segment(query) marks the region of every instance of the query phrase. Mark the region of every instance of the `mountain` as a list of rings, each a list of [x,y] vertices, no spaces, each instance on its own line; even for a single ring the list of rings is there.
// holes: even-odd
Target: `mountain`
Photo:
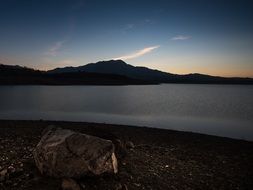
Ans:
[[[177,83],[185,83],[208,84],[253,84],[253,78],[240,78],[236,77],[230,78],[206,75],[196,73],[194,74],[181,75],[168,73],[143,67],[136,67],[128,64],[121,60],[111,60],[109,61],[102,61],[95,63],[91,63],[83,66],[58,68],[47,71],[41,71],[19,66],[0,65],[0,85],[34,84],[49,85],[120,85],[143,84]]]
[[[1,77],[6,76],[25,76],[23,75],[29,76],[41,74],[43,73],[43,71],[35,70],[30,68],[18,66],[19,65],[12,66],[14,65],[8,65],[0,64],[0,71]]]
[[[196,73],[192,74],[181,75],[168,73],[157,70],[150,69],[145,67],[136,67],[128,64],[121,60],[111,60],[109,61],[102,61],[95,63],[91,63],[83,66],[75,67],[70,67],[58,68],[48,71],[48,73],[54,73],[52,74],[61,73],[74,73],[81,72],[98,73],[115,74],[129,77],[130,78],[151,82],[156,83],[190,83],[207,84],[211,83],[212,84],[253,84],[253,78],[225,77],[213,76],[201,74]]]
[[[144,67],[136,67],[126,63],[124,61],[120,60],[112,60],[108,61],[102,61],[95,63],[91,63],[83,66],[75,67],[71,67],[57,68],[53,70],[47,71],[50,73],[66,73],[81,72],[98,73],[111,74],[115,74],[129,77],[130,78],[138,79],[142,80],[151,81],[157,81],[159,82],[164,81],[168,79],[168,77],[172,77],[176,76],[176,75],[156,70],[154,70]]]

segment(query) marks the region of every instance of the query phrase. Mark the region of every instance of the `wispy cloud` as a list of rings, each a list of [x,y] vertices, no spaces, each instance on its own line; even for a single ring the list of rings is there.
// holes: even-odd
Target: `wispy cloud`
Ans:
[[[66,41],[60,41],[56,42],[51,48],[50,46],[49,50],[44,54],[52,56],[56,56],[57,55],[59,51],[62,47],[65,42]]]
[[[135,25],[136,24],[127,24],[123,26],[120,30],[121,33],[124,34],[125,34],[129,31],[133,29],[134,29]]]
[[[178,35],[176,36],[171,38],[171,40],[175,41],[180,40],[187,40],[191,38],[191,36]]]
[[[128,55],[120,56],[122,57],[112,58],[115,60],[120,60],[118,59],[124,60],[133,59],[144,55],[151,52],[156,49],[160,47],[158,44],[157,46],[155,46],[147,47],[136,52],[132,53]]]

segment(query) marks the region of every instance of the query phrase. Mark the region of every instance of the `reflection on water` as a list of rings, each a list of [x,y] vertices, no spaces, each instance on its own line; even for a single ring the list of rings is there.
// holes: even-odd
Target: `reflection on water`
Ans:
[[[155,127],[197,132],[244,139],[253,140],[253,86],[229,85],[199,85],[166,84],[162,85],[134,86],[0,86],[0,119],[43,119],[58,120],[81,121],[99,122],[125,124]]]

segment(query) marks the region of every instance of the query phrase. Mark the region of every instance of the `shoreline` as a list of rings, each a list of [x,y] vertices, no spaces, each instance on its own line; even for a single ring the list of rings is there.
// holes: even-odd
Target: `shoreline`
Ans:
[[[59,121],[54,121],[0,120],[0,170],[10,166],[18,167],[17,165],[23,163],[23,170],[17,175],[12,176],[7,182],[0,182],[0,189],[14,189],[18,186],[21,189],[57,189],[60,182],[56,179],[48,179],[38,174],[34,165],[31,152],[40,140],[42,130],[49,125],[54,125],[57,127],[66,128],[88,134],[101,137],[106,139],[117,138],[123,142],[132,141],[135,146],[133,150],[127,150],[126,158],[122,159],[118,174],[114,176],[102,176],[94,179],[90,178],[84,181],[86,189],[114,189],[119,183],[123,187],[127,186],[130,189],[253,189],[253,142],[241,140],[196,133],[146,127],[137,127],[133,126],[96,123]]]
[[[100,122],[96,122],[73,120],[60,120],[40,119],[20,119],[16,118],[18,119],[0,119],[0,125],[2,121],[3,122],[9,122],[13,121],[18,122],[36,122],[55,123],[60,123],[79,124],[90,125],[95,126],[93,125],[117,127],[138,128],[142,128],[143,130],[147,130],[149,129],[165,131],[170,132],[191,133],[189,134],[203,135],[220,138],[226,138],[232,140],[237,140],[242,141],[253,142],[253,141],[251,138],[243,137],[245,136],[237,137],[229,135],[225,136],[224,137],[221,133],[220,135],[213,133],[203,132],[191,130],[183,130],[172,128],[159,127],[155,127],[151,125],[139,124],[133,125],[135,124],[122,124],[123,122],[116,123]]]
[[[253,143],[253,140],[249,140],[242,138],[237,138],[226,136],[222,136],[211,134],[184,130],[180,130],[155,127],[143,125],[119,124],[115,123],[97,122],[75,121],[65,120],[57,120],[37,119],[28,119],[30,120],[23,119],[25,120],[16,119],[12,120],[8,119],[0,119],[0,129],[3,122],[11,123],[12,122],[23,123],[27,123],[36,122],[34,123],[40,122],[46,124],[48,123],[49,125],[54,124],[58,125],[57,124],[63,125],[62,124],[66,125],[69,124],[80,125],[89,126],[87,125],[94,126],[115,127],[132,128],[141,128],[139,129],[154,131],[152,130],[162,131],[170,133],[184,133],[192,136],[195,135],[207,136],[215,138],[221,138],[229,140],[242,141]]]

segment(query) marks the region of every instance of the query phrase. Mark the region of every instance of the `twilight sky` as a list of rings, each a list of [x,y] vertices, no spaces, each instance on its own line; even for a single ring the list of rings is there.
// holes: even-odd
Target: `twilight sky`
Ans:
[[[57,67],[82,65],[103,60],[122,59],[128,63],[137,66],[144,66],[169,72],[181,74],[186,73],[200,73],[225,76],[244,76],[253,77],[253,0],[247,0],[138,0],[19,0],[0,0],[0,63],[7,64],[21,65],[45,70]]]

